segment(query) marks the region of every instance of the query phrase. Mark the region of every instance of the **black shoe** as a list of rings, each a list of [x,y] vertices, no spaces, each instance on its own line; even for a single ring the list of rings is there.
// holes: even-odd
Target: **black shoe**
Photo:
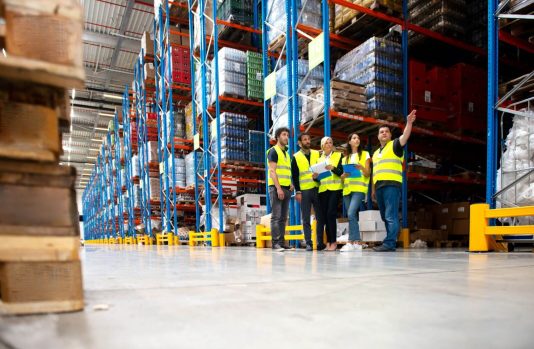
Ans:
[[[393,248],[390,248],[383,245],[376,247],[373,248],[373,251],[378,252],[393,252],[397,249]]]
[[[282,252],[286,249],[285,248],[277,244],[273,246],[272,249],[273,251],[278,252]]]
[[[320,245],[318,245],[317,248],[318,251],[322,251],[326,249],[326,245],[322,244]]]
[[[309,245],[306,246],[306,251],[313,251],[313,246]]]
[[[296,250],[295,249],[295,247],[290,247],[292,246],[287,247],[285,246],[282,248],[286,251]]]

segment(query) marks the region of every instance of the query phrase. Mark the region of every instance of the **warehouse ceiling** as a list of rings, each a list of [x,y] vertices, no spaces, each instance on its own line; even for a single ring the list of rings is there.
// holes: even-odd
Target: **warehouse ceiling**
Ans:
[[[77,167],[78,177],[76,181],[76,189],[83,189],[90,175],[108,125],[114,113],[114,108],[122,103],[118,97],[122,96],[126,85],[131,86],[134,64],[140,50],[142,33],[146,31],[153,33],[154,0],[80,0],[84,9],[83,55],[86,77],[85,90],[70,90],[72,126],[70,132],[63,134],[63,148],[64,154],[61,158],[61,163]]]

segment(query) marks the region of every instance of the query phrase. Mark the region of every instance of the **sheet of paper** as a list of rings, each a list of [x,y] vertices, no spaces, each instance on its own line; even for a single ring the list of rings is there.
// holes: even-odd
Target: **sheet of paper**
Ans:
[[[326,168],[328,165],[327,161],[323,162],[310,166],[311,171],[314,173],[320,174],[327,171]]]

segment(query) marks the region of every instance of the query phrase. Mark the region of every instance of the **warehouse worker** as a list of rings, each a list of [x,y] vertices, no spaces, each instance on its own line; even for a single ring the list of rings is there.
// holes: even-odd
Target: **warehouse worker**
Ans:
[[[403,179],[402,175],[404,158],[403,149],[410,137],[413,124],[416,119],[416,110],[414,110],[407,116],[407,122],[402,135],[393,141],[390,128],[384,125],[380,126],[378,137],[380,144],[380,148],[375,151],[372,158],[373,166],[373,182],[372,197],[378,204],[382,220],[385,222],[387,235],[381,246],[374,248],[374,251],[381,252],[395,251],[398,233],[400,228],[398,213]]]
[[[289,139],[289,129],[285,127],[280,127],[275,132],[275,138],[278,143],[267,151],[267,157],[269,173],[268,182],[271,207],[271,225],[272,249],[276,251],[284,251],[284,242],[286,221],[288,216],[289,204],[291,193],[291,165],[290,158],[287,147]]]
[[[338,207],[342,194],[343,183],[340,177],[343,173],[342,161],[342,156],[340,152],[335,152],[332,138],[328,137],[322,137],[321,144],[322,154],[317,163],[327,162],[326,170],[329,171],[327,176],[320,179],[319,191],[320,212],[317,223],[318,245],[318,250],[337,251],[337,217]],[[327,245],[324,247],[322,236],[326,227]]]
[[[343,167],[349,169],[352,167],[359,172],[353,176],[351,172],[344,171],[341,177],[343,181],[343,200],[347,213],[349,221],[349,234],[348,243],[339,251],[344,252],[360,251],[368,245],[362,244],[358,219],[359,210],[367,195],[369,186],[369,181],[371,173],[371,158],[368,152],[361,149],[359,135],[355,133],[351,133],[348,137],[348,142],[344,157],[342,161]]]
[[[291,163],[291,168],[293,185],[296,193],[295,197],[301,206],[301,216],[306,244],[306,251],[313,251],[313,246],[311,236],[311,207],[313,206],[316,218],[320,211],[318,197],[318,191],[319,183],[316,179],[318,175],[314,173],[310,170],[310,166],[317,164],[320,156],[319,151],[311,149],[311,138],[309,134],[305,132],[299,135],[298,142],[300,149],[294,156]]]

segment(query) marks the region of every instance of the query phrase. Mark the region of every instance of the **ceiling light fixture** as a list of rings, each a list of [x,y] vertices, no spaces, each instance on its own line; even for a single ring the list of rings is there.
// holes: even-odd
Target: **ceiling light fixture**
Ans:
[[[101,116],[110,117],[114,117],[114,114],[99,112],[98,115]]]
[[[97,142],[103,142],[103,139],[92,138],[91,140]]]
[[[95,127],[95,130],[100,130],[105,131],[109,130],[107,128],[97,127]]]
[[[124,98],[120,95],[116,95],[104,93],[103,96],[104,98],[115,99],[121,100]]]

